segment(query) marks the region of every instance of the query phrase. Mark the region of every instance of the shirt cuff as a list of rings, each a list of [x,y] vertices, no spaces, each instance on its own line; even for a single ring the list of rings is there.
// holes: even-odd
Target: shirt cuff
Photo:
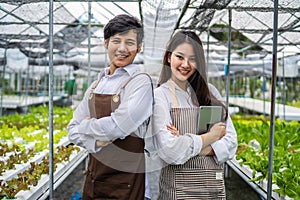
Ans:
[[[215,153],[215,155],[217,162],[218,163],[220,164],[225,162],[228,158],[226,155],[228,155],[228,151],[227,153],[226,150],[228,148],[226,148],[221,141],[217,141],[213,143],[212,142],[211,146],[213,149]]]
[[[95,153],[101,150],[101,147],[96,147],[96,141],[93,137],[86,135],[81,135],[80,138],[82,142],[85,149],[90,153]]]
[[[81,134],[86,134],[87,132],[87,127],[91,126],[90,125],[90,120],[89,119],[85,119],[81,121],[81,122],[77,127],[78,133]]]
[[[194,145],[193,143],[193,148],[192,152],[193,156],[199,155],[200,152],[202,148],[202,140],[200,136],[199,135],[191,134],[185,134],[188,135],[192,138]]]

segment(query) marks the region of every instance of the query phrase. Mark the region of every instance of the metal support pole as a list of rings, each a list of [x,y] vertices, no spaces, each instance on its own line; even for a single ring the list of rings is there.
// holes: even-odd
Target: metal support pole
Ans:
[[[210,45],[209,47],[209,41],[210,37],[209,30],[207,32],[207,52],[206,59],[207,73],[208,73],[209,59],[209,49]]]
[[[27,115],[28,111],[29,97],[29,90],[32,88],[29,88],[30,82],[29,76],[30,70],[29,59],[28,61],[26,71],[25,86],[25,105],[23,109],[22,110],[23,113],[24,111]],[[31,44],[30,46],[30,50],[32,50]],[[29,52],[29,56],[30,58],[30,54]]]
[[[89,0],[88,3],[88,85],[92,84],[91,83],[91,62],[90,64],[91,60],[90,58],[91,54],[91,27],[91,1]]]
[[[282,60],[282,72],[283,80],[283,84],[282,89],[284,90],[282,90],[284,94],[282,95],[283,99],[282,102],[283,100],[283,119],[286,120],[286,114],[285,110],[286,100],[286,88],[285,90],[286,84],[285,71],[285,69],[284,58],[285,60],[284,56],[284,52],[281,53],[283,53]]]
[[[272,67],[272,76],[271,95],[271,99],[270,128],[270,137],[269,146],[268,167],[268,174],[267,195],[267,200],[271,200],[272,196],[272,173],[273,163],[274,143],[274,134],[275,112],[276,92],[276,82],[277,62],[277,44],[278,24],[278,0],[274,0],[274,6],[273,37],[273,46]]]
[[[226,73],[227,71],[226,80],[226,104],[228,109],[229,107],[229,97],[230,81],[230,64],[231,48],[231,27],[232,15],[232,11],[230,8],[228,11],[229,16],[229,20],[228,35],[228,55],[227,62],[228,60],[227,66]]]
[[[3,98],[5,91],[5,81],[6,65],[6,51],[7,53],[6,49],[7,50],[5,47],[4,56],[4,61],[2,75],[2,79],[1,86],[2,84],[1,91],[0,106],[0,117],[2,117],[3,113]]]
[[[231,27],[232,15],[232,11],[230,8],[228,11],[229,17],[228,15],[229,19],[228,36],[228,52],[227,65],[225,70],[226,80],[226,105],[229,110],[229,98],[230,80],[230,65],[231,47]],[[224,169],[224,175],[227,179],[229,176],[229,172],[227,164],[225,164]]]
[[[54,164],[53,143],[53,87],[54,83],[53,66],[53,0],[50,0],[49,3],[49,200],[53,200],[53,187],[54,183],[53,178],[54,168]]]
[[[266,84],[265,69],[265,63],[263,59],[263,91],[262,89],[263,93],[262,91],[263,97],[263,115],[266,116],[266,111],[265,106],[266,108],[265,103],[266,99],[265,94],[266,90],[265,92],[266,87],[265,89]]]

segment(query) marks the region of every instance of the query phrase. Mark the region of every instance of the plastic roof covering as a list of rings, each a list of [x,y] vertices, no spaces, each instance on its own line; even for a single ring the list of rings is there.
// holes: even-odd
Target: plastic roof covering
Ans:
[[[187,9],[184,13],[177,27],[177,28],[188,29],[195,29],[202,33],[202,32],[210,29],[216,32],[221,31],[228,32],[228,29],[213,29],[210,27],[214,24],[222,24],[229,25],[229,8],[232,12],[232,21],[231,23],[232,31],[238,31],[247,37],[252,41],[250,44],[245,44],[241,45],[241,51],[247,50],[247,48],[256,44],[260,45],[268,53],[272,52],[273,20],[274,2],[271,0],[224,0],[220,1],[214,0],[190,0],[188,3]],[[284,51],[288,54],[300,53],[300,0],[278,0],[278,51]]]
[[[145,32],[144,41],[144,63],[148,72],[152,74],[157,74],[161,65],[161,60],[167,43],[175,28],[175,26],[179,18],[182,8],[185,4],[185,0],[143,0],[141,3],[143,22]]]
[[[197,31],[205,44],[210,43],[209,48],[211,52],[222,52],[226,56],[227,44],[206,35],[208,30],[228,32],[228,29],[217,28],[210,28],[214,24],[228,24],[228,10],[232,9],[232,31],[239,31],[250,39],[252,43],[236,44],[232,40],[232,45],[239,45],[242,51],[253,45],[257,44],[264,48],[265,53],[272,53],[273,1],[268,0],[150,0],[141,0],[141,12],[145,29],[145,40],[144,49],[145,61],[159,60],[167,42],[174,29],[192,29]],[[0,45],[1,49],[18,48],[33,61],[47,56],[48,46],[48,38],[49,2],[37,0],[8,0],[0,2]],[[88,3],[77,1],[55,1],[54,6],[54,54],[67,58],[80,55],[87,55],[87,21]],[[280,0],[279,4],[278,29],[279,33],[278,42],[278,51],[285,51],[286,55],[300,53],[300,0]],[[92,23],[97,25],[92,28],[91,46],[96,57],[104,52],[102,45],[102,31],[101,26],[105,25],[110,18],[117,14],[127,12],[135,16],[140,17],[139,1],[93,1],[91,6],[93,17]]]
[[[5,3],[0,2],[0,46],[3,55],[5,50],[9,51],[14,48],[20,49],[21,52],[27,56],[32,64],[46,64],[48,55],[49,45],[48,39],[49,35],[49,2],[31,1],[5,1]],[[54,58],[54,64],[65,64],[65,59],[74,60],[73,65],[81,65],[75,60],[83,58],[87,60],[88,38],[88,2],[65,2],[54,2],[53,7],[53,26],[54,42],[53,46]],[[98,57],[104,57],[105,51],[103,47],[103,31],[102,27],[115,15],[127,12],[132,15],[140,18],[139,7],[138,2],[134,1],[126,2],[122,1],[116,2],[107,2],[91,2],[91,9],[92,16],[91,25],[91,45],[92,51],[91,59]],[[17,53],[12,51],[11,54]]]

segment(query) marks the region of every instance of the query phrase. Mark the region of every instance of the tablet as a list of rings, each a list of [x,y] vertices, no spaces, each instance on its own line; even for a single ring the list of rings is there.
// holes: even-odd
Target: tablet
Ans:
[[[221,122],[222,120],[222,106],[200,106],[198,118],[198,127],[199,133],[202,133],[207,132],[214,123]]]

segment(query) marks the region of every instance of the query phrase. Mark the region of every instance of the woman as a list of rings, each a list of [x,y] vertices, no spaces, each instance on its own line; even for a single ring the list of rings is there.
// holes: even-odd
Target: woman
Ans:
[[[167,47],[163,60],[163,65],[159,81],[158,86],[155,90],[155,103],[153,117],[153,127],[154,145],[157,150],[158,156],[163,160],[166,165],[161,172],[159,188],[160,192],[158,199],[226,199],[225,192],[223,168],[223,163],[228,160],[234,157],[237,145],[236,131],[235,130],[227,110],[221,99],[221,95],[213,85],[207,83],[206,73],[205,58],[202,43],[198,36],[193,31],[178,31],[171,39]],[[223,110],[222,122],[215,123],[206,133],[200,135],[197,124],[198,120],[199,106],[211,106],[213,105],[222,106]]]

